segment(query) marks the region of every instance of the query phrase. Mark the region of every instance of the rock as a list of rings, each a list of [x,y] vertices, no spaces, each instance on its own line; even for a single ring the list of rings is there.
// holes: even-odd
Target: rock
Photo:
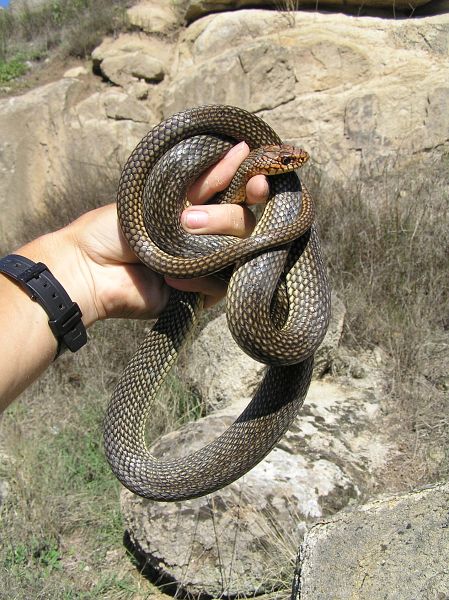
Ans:
[[[9,493],[10,487],[9,483],[7,481],[3,480],[0,479],[0,512],[2,507],[2,506],[7,498]]]
[[[296,0],[292,2],[288,0],[281,2],[277,0],[222,0],[218,1],[212,0],[175,0],[175,4],[179,7],[184,15],[186,20],[190,22],[213,12],[229,11],[243,8],[258,7],[266,6],[268,8],[273,8],[279,10],[293,8],[297,10],[303,7],[317,7],[316,3],[311,0]],[[406,0],[369,0],[363,3],[359,0],[320,0],[319,5],[320,9],[328,7],[342,9],[347,11],[351,9],[358,11],[372,8],[379,9],[389,9],[390,13],[396,11],[405,11],[409,13],[418,7],[423,5],[430,4],[430,0],[414,0],[410,1]]]
[[[180,366],[182,377],[190,388],[194,389],[204,403],[206,412],[228,405],[240,398],[247,404],[250,400],[262,376],[264,365],[255,361],[242,351],[234,341],[227,325],[226,315],[222,314],[207,325],[201,333],[183,353],[180,359]]]
[[[187,28],[178,45],[178,60],[173,63],[170,82],[165,89],[164,116],[193,105],[208,103],[234,104],[258,113],[273,126],[283,139],[305,147],[310,153],[314,167],[343,185],[353,182],[362,174],[369,175],[375,193],[379,196],[379,182],[391,171],[408,173],[414,163],[433,165],[449,147],[449,114],[444,109],[449,99],[449,63],[444,59],[449,49],[449,15],[403,20],[362,19],[341,15],[304,12],[288,13],[259,10],[242,10],[203,17]]]
[[[308,526],[321,516],[332,514],[365,495],[376,482],[376,472],[383,467],[391,454],[396,452],[394,443],[384,431],[379,403],[382,396],[383,380],[381,371],[367,363],[364,377],[358,380],[345,376],[313,381],[303,408],[288,432],[268,457],[238,481],[207,497],[179,503],[153,503],[125,491],[122,495],[122,512],[131,541],[144,561],[150,565],[155,579],[178,582],[181,592],[198,596],[201,592],[217,598],[223,595],[251,595],[278,588],[287,568],[289,581],[294,568],[291,564],[296,541],[301,539]],[[232,349],[235,345],[223,324],[224,317],[220,317],[203,330],[196,345],[185,354],[198,360],[193,368],[187,367],[191,379],[196,375],[195,387],[203,392],[209,406],[216,406],[219,400],[227,405],[206,417],[162,437],[149,451],[162,460],[196,450],[214,439],[233,422],[246,405],[260,373],[260,365],[235,354]],[[217,367],[209,354],[218,348],[222,354]]]
[[[149,107],[124,93],[100,87],[106,91],[98,91],[85,98],[83,82],[76,78],[66,78],[36,89],[20,96],[0,100],[0,126],[2,133],[0,144],[0,209],[5,230],[20,221],[23,212],[41,207],[44,198],[53,196],[56,190],[64,188],[71,172],[76,169],[78,179],[88,179],[89,174],[98,178],[99,172],[110,172],[113,168],[117,174],[131,151],[156,120]]]
[[[87,69],[83,66],[78,66],[67,70],[62,77],[67,78],[76,78],[81,77],[88,74],[88,73]]]
[[[314,369],[314,377],[322,377],[331,367],[336,357],[338,347],[342,336],[345,317],[346,313],[346,309],[340,298],[332,291],[331,300],[331,318],[327,332],[323,341],[315,354]]]
[[[121,34],[117,39],[107,38],[92,53],[92,57],[95,71],[101,73],[104,77],[117,85],[124,87],[141,79],[150,82],[160,82],[164,77],[166,68],[165,66],[169,56],[169,45],[157,38],[149,38],[143,35],[134,33],[135,34]]]
[[[162,80],[164,76],[164,69],[162,63],[157,59],[144,55],[139,52],[129,53],[120,55],[107,57],[101,62],[100,69],[105,78],[114,83],[123,87],[137,79],[142,79],[148,82],[157,82]]]
[[[0,208],[4,225],[13,224],[19,219],[22,212],[36,207],[52,186],[58,185],[62,178],[60,158],[63,154],[65,121],[66,116],[64,110],[71,98],[77,94],[82,86],[81,82],[75,79],[63,79],[16,97],[0,99],[0,129],[2,133],[0,141]]]
[[[144,100],[148,98],[150,90],[150,86],[143,81],[137,81],[127,86],[127,93],[139,100]]]
[[[244,353],[234,341],[227,326],[226,315],[223,314],[209,323],[202,332],[184,352],[180,358],[180,365],[183,379],[201,398],[205,405],[207,412],[230,404],[240,398],[244,403],[248,403],[263,375],[264,365],[257,362]],[[315,355],[315,363],[314,376],[318,377],[331,367],[332,361],[336,355],[344,323],[345,307],[341,301],[336,295],[332,293],[332,312],[328,331],[320,347]]]
[[[139,122],[147,124],[150,122],[154,121],[154,116],[146,105],[122,92],[111,90],[102,94],[102,99],[107,117],[116,120],[130,120],[138,123]]]
[[[148,2],[138,3],[127,10],[128,19],[130,24],[148,33],[152,33],[165,34],[171,32],[178,24],[178,18],[170,2],[166,1],[157,4]]]
[[[429,598],[441,600],[449,597],[449,516],[448,509],[449,483],[442,483],[408,493],[380,497],[351,511],[344,511],[332,518],[317,524],[309,530],[301,547],[300,558],[300,590],[291,597],[298,600],[325,600],[332,598],[347,600],[356,597],[360,600],[410,600]]]

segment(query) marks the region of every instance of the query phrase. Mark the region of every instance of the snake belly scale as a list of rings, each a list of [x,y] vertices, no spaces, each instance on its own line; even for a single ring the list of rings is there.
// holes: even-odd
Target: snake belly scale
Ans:
[[[124,167],[118,191],[117,204],[121,228],[130,246],[141,261],[157,272],[176,277],[197,277],[233,268],[227,296],[227,317],[232,336],[250,356],[268,365],[263,379],[246,409],[222,435],[201,449],[179,459],[157,460],[148,450],[145,439],[145,427],[151,412],[152,400],[175,361],[202,308],[202,297],[198,294],[172,291],[166,308],[124,371],[114,391],[105,415],[104,434],[106,456],[117,478],[134,493],[157,501],[175,501],[202,496],[221,488],[242,476],[267,455],[290,425],[303,403],[311,380],[314,354],[327,329],[330,311],[330,292],[321,256],[312,199],[293,171],[270,177],[270,198],[252,235],[244,240],[228,236],[195,236],[187,234],[179,224],[179,217],[185,205],[185,191],[203,170],[220,159],[233,144],[245,140],[252,149],[281,144],[279,137],[263,120],[237,107],[210,105],[197,107],[174,115],[151,130],[137,146]],[[234,202],[232,189],[218,198],[224,202]],[[304,152],[297,166],[308,157]]]

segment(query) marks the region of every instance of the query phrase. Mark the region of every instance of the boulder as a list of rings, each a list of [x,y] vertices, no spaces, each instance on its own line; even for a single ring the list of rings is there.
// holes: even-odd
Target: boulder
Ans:
[[[70,178],[76,174],[77,180],[88,179],[89,175],[98,179],[98,173],[119,173],[121,166],[137,143],[155,122],[156,118],[148,105],[137,100],[135,96],[114,90],[104,84],[98,86],[98,90],[86,97],[84,84],[81,79],[68,77],[18,96],[0,100],[0,126],[2,133],[0,144],[0,207],[2,213],[2,227],[10,232],[14,224],[20,222],[22,212],[41,208],[44,198],[51,198],[56,191],[64,188]]]
[[[92,53],[94,70],[106,79],[119,86],[125,87],[141,80],[148,82],[157,83],[164,78],[171,49],[167,43],[158,38],[150,38],[145,35],[137,33],[120,34],[117,38],[106,38]]]
[[[198,394],[205,406],[206,412],[227,406],[239,398],[245,403],[249,402],[263,374],[265,366],[249,357],[233,340],[226,321],[226,315],[222,314],[210,322],[193,342],[181,355],[180,362],[182,377],[186,384]],[[331,317],[327,333],[315,355],[314,370],[314,378],[319,377],[329,370],[337,356],[344,323],[345,307],[337,295],[332,293]]]
[[[76,79],[66,78],[31,91],[21,96],[0,99],[0,129],[2,133],[0,140],[0,210],[2,214],[2,222],[5,228],[19,220],[22,211],[30,210],[38,204],[53,186],[60,184],[63,176],[61,162],[65,157],[64,147],[66,143],[65,126],[67,116],[65,110],[70,101],[80,92],[82,83]]]
[[[147,33],[154,34],[166,34],[174,30],[179,23],[178,17],[173,8],[172,3],[167,0],[163,0],[157,3],[151,2],[141,2],[133,6],[127,10],[128,19],[130,24],[134,27],[138,28]]]
[[[296,545],[310,524],[320,517],[332,514],[356,500],[361,500],[377,481],[377,473],[396,451],[395,443],[384,430],[380,407],[383,391],[383,376],[372,352],[356,359],[365,366],[356,379],[347,373],[337,377],[313,381],[301,412],[277,447],[258,465],[238,481],[204,498],[174,503],[155,503],[136,496],[125,490],[122,494],[122,511],[129,538],[141,560],[148,565],[155,581],[174,583],[180,592],[196,596],[216,597],[235,595],[253,595],[284,587],[291,579]],[[207,406],[221,406],[211,414],[162,437],[151,449],[151,453],[161,459],[176,457],[195,450],[210,442],[232,423],[246,405],[260,374],[261,367],[252,361],[240,360],[232,338],[223,330],[223,317],[219,318],[202,331],[196,346],[187,352],[194,367],[185,367],[196,389],[204,392]],[[216,361],[208,353],[219,346],[220,358]]]
[[[88,74],[88,70],[83,65],[79,66],[73,67],[64,72],[63,77],[66,78],[76,78],[84,76]]]
[[[449,14],[413,20],[384,20],[377,18],[356,18],[343,15],[300,12],[285,13],[262,10],[241,10],[204,17],[187,28],[178,45],[178,58],[173,64],[163,106],[164,116],[193,105],[208,103],[234,104],[257,113],[271,124],[283,139],[305,147],[310,153],[312,166],[343,185],[356,181],[361,175],[377,184],[390,172],[403,170],[407,172],[417,163],[431,165],[449,150],[449,114],[444,108],[449,100],[449,64],[445,59],[449,46]]]
[[[333,598],[348,600],[356,597],[360,600],[387,600],[444,599],[449,597],[449,517],[448,509],[449,483],[441,483],[407,493],[378,497],[368,503],[350,511],[344,511],[333,517],[317,524],[308,531],[300,550],[300,563],[292,600],[326,600]]]

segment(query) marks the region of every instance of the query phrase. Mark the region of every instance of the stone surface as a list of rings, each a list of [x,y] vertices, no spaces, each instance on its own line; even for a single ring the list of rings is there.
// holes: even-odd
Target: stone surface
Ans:
[[[158,3],[150,2],[144,2],[136,4],[128,9],[127,13],[130,24],[148,33],[152,33],[165,34],[171,32],[178,24],[178,18],[176,13],[173,9],[172,3],[166,0]]]
[[[390,171],[410,169],[416,161],[430,165],[449,149],[449,113],[443,109],[449,99],[449,63],[447,59],[449,48],[449,15],[403,20],[383,20],[379,18],[358,18],[342,15],[299,12],[290,14],[260,10],[243,10],[204,17],[188,27],[179,44],[178,58],[173,64],[170,83],[166,89],[163,110],[165,116],[189,106],[207,103],[235,104],[256,112],[270,123],[282,137],[306,148],[310,153],[313,166],[344,185],[356,180],[362,172],[377,181]]]
[[[325,600],[332,598],[340,600],[349,600],[355,597],[359,600],[415,600],[419,599],[444,600],[449,596],[449,482],[399,495],[380,497],[350,512],[342,512],[330,519],[316,525],[309,530],[301,548],[300,594],[295,595],[297,600]]]
[[[149,108],[143,103],[122,92],[113,90],[102,93],[102,100],[107,117],[116,120],[129,120],[138,123],[142,123],[146,124],[154,120],[154,117]]]
[[[180,365],[183,379],[202,399],[208,412],[219,407],[227,406],[239,398],[244,402],[249,402],[263,374],[264,365],[255,361],[242,351],[234,341],[227,326],[226,315],[224,314],[209,323],[204,330],[183,353],[180,358]],[[341,300],[333,293],[331,318],[328,331],[321,345],[315,355],[314,373],[315,377],[321,376],[325,371],[329,370],[333,361],[336,357],[344,323],[345,308]],[[197,377],[200,372],[202,377]]]
[[[158,38],[150,38],[140,33],[120,34],[117,38],[106,38],[92,53],[94,69],[115,84],[124,87],[132,84],[140,79],[156,83],[164,78],[167,63],[170,53],[169,45],[165,42]]]
[[[279,585],[287,570],[291,579],[293,551],[309,525],[321,516],[333,514],[355,500],[360,500],[376,482],[376,473],[396,450],[394,443],[383,430],[380,403],[383,387],[383,377],[372,352],[358,358],[365,371],[356,379],[348,375],[313,381],[303,408],[288,432],[268,457],[238,481],[207,497],[179,503],[153,503],[124,491],[122,495],[122,507],[126,528],[139,552],[153,567],[155,576],[167,581],[178,581],[183,591],[196,595],[204,592],[216,598],[223,594],[251,594],[265,592]],[[222,316],[201,332],[198,345],[186,353],[198,361],[189,374],[197,390],[203,390],[209,406],[216,406],[219,400],[227,405],[204,418],[166,435],[150,449],[161,460],[194,451],[213,440],[229,426],[245,407],[260,376],[259,364],[238,359],[233,352],[236,343],[225,332]],[[218,367],[208,354],[209,350],[218,346],[221,353]]]
[[[63,80],[31,91],[24,95],[0,100],[0,128],[1,132],[0,145],[0,210],[2,214],[2,222],[5,227],[16,220],[22,211],[33,207],[46,194],[50,187],[61,181],[61,165],[57,157],[63,155],[65,115],[64,111],[71,99],[79,90],[82,83],[72,78]],[[52,151],[54,147],[59,147],[58,153]]]
[[[133,97],[118,93],[105,86],[98,91],[85,98],[83,82],[76,78],[65,78],[19,96],[0,100],[0,127],[2,134],[0,141],[0,209],[2,213],[2,227],[6,229],[17,220],[21,212],[40,207],[44,197],[51,197],[54,191],[64,187],[68,173],[74,170],[84,175],[113,170],[117,173],[131,151],[155,121],[152,111]]]
[[[68,78],[77,78],[88,74],[86,67],[82,66],[78,66],[72,68],[65,71],[63,77]]]
[[[133,52],[120,55],[107,57],[101,62],[100,69],[105,78],[117,85],[124,87],[137,79],[142,79],[146,81],[158,82],[162,80],[164,76],[164,68],[161,62],[157,59],[144,55],[139,52]]]

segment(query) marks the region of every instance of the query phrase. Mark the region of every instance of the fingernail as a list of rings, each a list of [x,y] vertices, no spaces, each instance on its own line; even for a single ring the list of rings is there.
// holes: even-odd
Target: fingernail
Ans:
[[[234,146],[227,152],[226,157],[228,157],[242,152],[246,145],[246,142],[243,141]]]
[[[182,214],[181,221],[184,226],[190,229],[197,229],[206,227],[209,219],[209,215],[207,212],[199,210],[194,210],[190,211],[186,211]]]

